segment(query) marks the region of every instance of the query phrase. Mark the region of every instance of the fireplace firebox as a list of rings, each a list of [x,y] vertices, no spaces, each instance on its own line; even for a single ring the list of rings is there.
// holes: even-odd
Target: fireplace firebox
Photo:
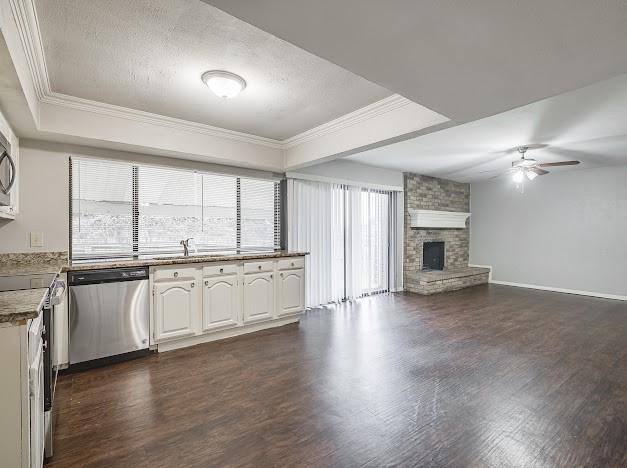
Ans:
[[[437,241],[433,242],[423,242],[423,259],[422,270],[444,270],[445,247],[443,241]]]

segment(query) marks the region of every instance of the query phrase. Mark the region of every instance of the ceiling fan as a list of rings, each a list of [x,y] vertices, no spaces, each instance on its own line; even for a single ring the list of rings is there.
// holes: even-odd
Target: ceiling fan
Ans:
[[[531,158],[526,158],[525,155],[529,148],[528,146],[520,146],[516,149],[521,156],[521,158],[512,162],[512,168],[508,172],[512,173],[512,178],[515,183],[518,184],[522,183],[525,177],[531,181],[536,177],[541,175],[545,175],[549,173],[549,171],[545,170],[546,167],[567,166],[580,164],[580,161],[573,160],[550,163],[540,163],[536,160]]]

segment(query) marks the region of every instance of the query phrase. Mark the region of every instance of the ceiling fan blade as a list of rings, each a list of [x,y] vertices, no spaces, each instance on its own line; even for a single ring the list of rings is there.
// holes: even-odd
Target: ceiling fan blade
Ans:
[[[539,167],[547,167],[564,166],[575,165],[580,164],[580,161],[564,161],[560,162],[546,163],[538,164]]]
[[[545,175],[549,173],[549,171],[544,170],[538,167],[533,167],[527,170],[534,172],[538,175]]]

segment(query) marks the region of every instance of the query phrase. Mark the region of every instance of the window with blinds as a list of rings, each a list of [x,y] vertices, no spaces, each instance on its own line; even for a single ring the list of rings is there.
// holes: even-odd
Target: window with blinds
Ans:
[[[260,248],[270,248],[275,244],[274,233],[274,218],[275,183],[270,181],[251,179],[240,179],[241,205],[241,244],[243,248],[251,249]]]
[[[122,256],[132,254],[133,250],[133,166],[106,161],[90,160],[73,160],[71,166],[71,218],[72,254],[76,257],[105,256]]]
[[[193,172],[153,167],[138,167],[138,233],[139,253],[168,253],[180,250],[180,241],[191,237],[195,238],[201,231],[202,219],[202,176]]]
[[[73,259],[178,253],[182,252],[181,239],[194,238],[191,244],[199,251],[254,250],[280,248],[281,232],[281,200],[279,181],[246,178],[152,166],[127,164],[111,161],[72,158],[71,166],[71,246]]]

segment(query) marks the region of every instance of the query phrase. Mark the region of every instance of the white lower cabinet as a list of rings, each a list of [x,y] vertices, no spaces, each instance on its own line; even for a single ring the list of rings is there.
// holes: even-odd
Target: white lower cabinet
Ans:
[[[160,349],[172,349],[210,340],[209,334],[218,339],[244,333],[246,328],[254,331],[298,320],[298,315],[305,307],[305,280],[304,257],[290,257],[281,259],[260,258],[256,260],[241,262],[230,261],[152,267],[150,276],[153,294],[151,326],[152,344],[158,344]]]
[[[205,278],[203,281],[203,330],[205,331],[238,325],[240,318],[240,291],[238,277],[237,273],[213,278]]]
[[[202,305],[196,287],[196,281],[187,280],[159,283],[154,284],[154,336],[155,342],[180,337],[196,334],[197,317],[200,313]]]
[[[248,323],[261,320],[270,319],[274,317],[274,273],[259,273],[257,274],[248,274],[244,275],[244,292],[243,319],[244,323]]]
[[[278,286],[278,296],[277,313],[279,316],[291,314],[301,311],[305,308],[305,283],[304,269],[282,271],[279,273]]]

